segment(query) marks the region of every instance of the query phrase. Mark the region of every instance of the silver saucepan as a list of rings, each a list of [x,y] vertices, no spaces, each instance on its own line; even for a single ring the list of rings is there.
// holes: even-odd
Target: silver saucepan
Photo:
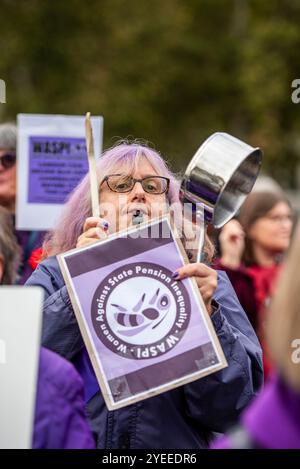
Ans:
[[[211,223],[217,228],[221,227],[233,217],[239,209],[246,197],[250,192],[256,180],[261,166],[262,158],[262,152],[259,148],[255,148],[236,138],[226,133],[217,132],[210,136],[199,148],[189,164],[187,168],[181,184],[180,195],[181,201],[196,204],[201,202],[204,206],[204,213],[206,222]]]

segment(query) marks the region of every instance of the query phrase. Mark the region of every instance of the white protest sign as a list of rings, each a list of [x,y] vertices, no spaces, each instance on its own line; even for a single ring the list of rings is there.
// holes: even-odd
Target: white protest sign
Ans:
[[[17,158],[17,196],[16,227],[20,230],[47,230],[52,228],[60,214],[64,203],[68,195],[78,184],[88,171],[88,163],[86,151],[85,130],[85,116],[49,115],[19,114],[17,119],[18,127]],[[96,157],[100,156],[102,151],[103,131],[103,117],[97,116],[91,118],[93,128],[95,152]]]
[[[39,287],[9,286],[1,286],[0,293],[1,312],[0,317],[0,403],[0,449],[28,449],[32,447],[33,427],[36,404],[36,388],[39,362],[43,299],[43,289]]]

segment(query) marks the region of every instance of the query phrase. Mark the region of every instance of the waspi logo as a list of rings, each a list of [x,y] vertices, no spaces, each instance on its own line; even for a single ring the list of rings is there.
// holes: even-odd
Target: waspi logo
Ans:
[[[117,354],[127,358],[136,359],[144,359],[153,358],[166,353],[175,347],[182,338],[187,328],[190,318],[190,300],[186,289],[183,284],[172,279],[172,272],[157,264],[144,262],[129,264],[110,273],[97,288],[92,303],[92,321],[95,332],[105,346]]]

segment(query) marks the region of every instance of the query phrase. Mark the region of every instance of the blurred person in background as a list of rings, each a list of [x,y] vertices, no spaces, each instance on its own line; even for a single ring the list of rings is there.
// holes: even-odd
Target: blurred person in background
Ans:
[[[238,297],[258,335],[263,346],[264,354],[264,364],[265,378],[269,374],[271,366],[266,348],[264,344],[264,334],[265,312],[276,282],[281,266],[284,255],[289,247],[292,231],[292,210],[289,202],[283,193],[278,191],[251,192],[241,209],[238,220],[232,220],[222,228],[219,238],[221,256],[215,263],[215,267],[226,271],[236,292]]]
[[[271,303],[270,309],[267,314],[266,334],[268,345],[273,362],[276,366],[276,370],[264,389],[243,414],[240,420],[240,425],[229,432],[224,437],[213,444],[212,448],[219,449],[248,449],[252,448],[285,449],[300,449],[300,277],[299,273],[300,255],[300,222],[299,224],[287,260],[279,279],[277,288]]]
[[[34,430],[32,447],[38,449],[94,448],[94,442],[91,431],[86,420],[84,406],[82,380],[72,364],[53,352],[45,348],[41,348],[39,364],[34,425]],[[11,215],[7,210],[0,206],[0,285],[9,285],[14,283],[17,275],[17,268],[20,258],[20,249],[14,235]]]
[[[16,165],[17,161],[16,154],[17,129],[15,125],[11,123],[0,124],[0,206],[5,207],[10,213],[15,226],[16,192]],[[15,283],[23,285],[36,266],[40,253],[40,248],[42,244],[42,240],[45,233],[37,231],[13,230],[21,250],[21,255],[19,259],[19,263]]]
[[[267,175],[267,174],[260,173],[256,180],[256,181],[253,187],[252,192],[271,192],[282,193],[282,189],[278,182],[273,178],[272,177]]]

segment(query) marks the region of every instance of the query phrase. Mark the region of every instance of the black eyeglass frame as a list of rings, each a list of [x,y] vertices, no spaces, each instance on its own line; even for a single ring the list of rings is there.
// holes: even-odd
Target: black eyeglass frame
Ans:
[[[3,167],[6,170],[12,168],[16,163],[16,153],[11,152],[11,153],[8,152],[1,156],[0,157],[0,163]]]
[[[154,175],[152,176],[147,176],[141,179],[137,179],[130,176],[128,177],[132,179],[133,183],[132,187],[128,190],[124,191],[118,191],[111,188],[109,184],[109,177],[114,176],[124,176],[124,174],[110,174],[112,175],[107,175],[102,181],[100,185],[100,188],[105,181],[110,190],[116,193],[127,193],[132,191],[136,183],[136,182],[140,182],[145,192],[151,194],[156,195],[160,195],[166,193],[168,193],[170,183],[170,179],[166,177]],[[167,185],[166,184],[166,188],[163,192],[153,193],[155,192],[150,192],[145,189],[143,185],[143,181],[147,179],[151,179],[153,178],[157,178],[165,180]]]

